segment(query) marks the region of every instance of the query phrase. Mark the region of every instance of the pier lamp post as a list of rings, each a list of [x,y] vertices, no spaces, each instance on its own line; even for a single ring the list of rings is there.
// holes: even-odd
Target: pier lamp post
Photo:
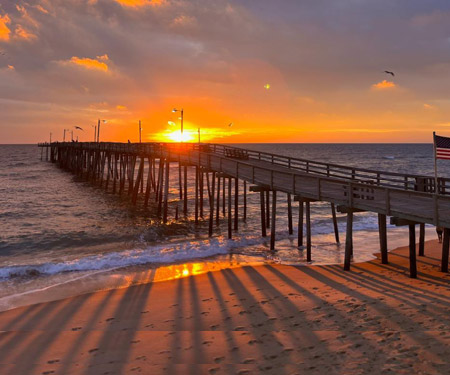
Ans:
[[[107,120],[104,120],[98,119],[97,130],[97,141],[99,144],[100,140],[100,124],[103,123],[107,123]]]
[[[184,113],[183,108],[179,109],[174,108],[172,111],[173,113],[180,112],[181,116],[180,115],[181,125],[181,136],[180,141],[183,142],[183,127]]]
[[[50,131],[50,145],[52,142],[52,134]]]
[[[64,129],[63,140],[64,143],[65,141],[66,131],[69,131],[71,129]]]
[[[142,133],[141,120],[139,120],[139,143],[142,143],[142,139],[141,137]]]

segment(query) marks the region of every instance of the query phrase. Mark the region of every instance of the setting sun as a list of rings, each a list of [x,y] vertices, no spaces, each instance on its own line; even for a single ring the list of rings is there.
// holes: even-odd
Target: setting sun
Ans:
[[[168,129],[162,132],[158,133],[157,133],[155,138],[157,141],[164,142],[192,142],[197,140],[196,135],[192,132],[188,131],[184,131],[182,135],[180,130],[172,130]]]

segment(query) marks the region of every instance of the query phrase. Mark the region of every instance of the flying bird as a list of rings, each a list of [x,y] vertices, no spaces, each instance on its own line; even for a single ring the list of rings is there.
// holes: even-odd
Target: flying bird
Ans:
[[[385,70],[384,73],[392,75],[394,77],[395,76],[394,72]]]
[[[78,130],[84,131],[81,127],[77,126],[74,126],[75,129],[80,129]]]
[[[228,126],[228,127],[232,127],[233,125],[233,123],[229,123]]]

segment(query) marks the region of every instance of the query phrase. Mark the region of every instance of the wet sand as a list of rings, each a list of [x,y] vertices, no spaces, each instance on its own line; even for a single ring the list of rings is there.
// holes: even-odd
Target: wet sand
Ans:
[[[341,266],[322,266],[300,267],[267,265],[229,269],[165,282],[143,284],[127,288],[82,295],[57,301],[27,306],[0,313],[0,374],[255,374],[450,374],[450,275],[439,272],[440,246],[435,240],[426,243],[426,257],[418,257],[418,280],[409,279],[407,248],[400,248],[390,254],[390,265],[382,265],[379,260],[352,265],[352,272],[344,272]]]

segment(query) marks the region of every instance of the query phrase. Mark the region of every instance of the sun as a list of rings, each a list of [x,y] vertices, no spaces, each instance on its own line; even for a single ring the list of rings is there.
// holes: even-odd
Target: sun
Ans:
[[[182,135],[180,130],[167,130],[157,135],[158,141],[165,142],[191,142],[195,141],[195,135],[188,131],[184,131]]]

